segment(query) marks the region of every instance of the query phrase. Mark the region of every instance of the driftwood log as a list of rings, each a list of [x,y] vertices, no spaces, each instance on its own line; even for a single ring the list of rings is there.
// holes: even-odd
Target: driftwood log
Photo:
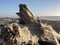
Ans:
[[[59,34],[53,29],[51,25],[47,25],[47,24],[40,23],[40,19],[32,14],[32,13],[25,4],[21,4],[19,5],[20,11],[19,13],[15,13],[20,17],[20,20],[19,21],[21,22],[17,23],[16,22],[5,25],[3,25],[1,26],[0,35],[0,45],[60,45],[59,43],[60,39],[60,34]]]

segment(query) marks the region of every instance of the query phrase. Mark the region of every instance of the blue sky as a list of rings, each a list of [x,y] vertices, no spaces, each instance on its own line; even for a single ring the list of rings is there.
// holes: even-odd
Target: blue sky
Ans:
[[[34,15],[39,16],[60,16],[60,0],[0,0],[0,17],[18,17],[16,14],[16,12],[19,12],[19,7],[17,6],[21,3],[25,4],[30,8]]]

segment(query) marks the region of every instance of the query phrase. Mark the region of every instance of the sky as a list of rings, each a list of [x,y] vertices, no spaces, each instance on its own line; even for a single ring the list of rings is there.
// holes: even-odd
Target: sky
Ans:
[[[28,6],[31,11],[31,13],[32,11],[34,15],[39,16],[60,16],[60,0],[0,0],[0,17],[18,17],[16,14],[16,12],[19,12],[19,7],[18,7],[20,3],[25,4]]]

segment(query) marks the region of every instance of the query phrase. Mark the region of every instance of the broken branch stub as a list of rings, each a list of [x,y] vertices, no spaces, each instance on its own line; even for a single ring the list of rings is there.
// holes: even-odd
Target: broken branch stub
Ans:
[[[38,17],[34,16],[32,13],[25,4],[20,4],[19,6],[20,10],[19,11],[21,12],[15,13],[20,17],[21,21],[25,22],[27,24],[28,23],[35,22],[39,22],[39,21]]]

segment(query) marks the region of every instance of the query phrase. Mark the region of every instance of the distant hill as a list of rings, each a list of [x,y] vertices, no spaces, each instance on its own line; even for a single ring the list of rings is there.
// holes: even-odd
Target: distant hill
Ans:
[[[47,20],[57,21],[60,21],[60,16],[41,16],[38,18],[42,19]]]

